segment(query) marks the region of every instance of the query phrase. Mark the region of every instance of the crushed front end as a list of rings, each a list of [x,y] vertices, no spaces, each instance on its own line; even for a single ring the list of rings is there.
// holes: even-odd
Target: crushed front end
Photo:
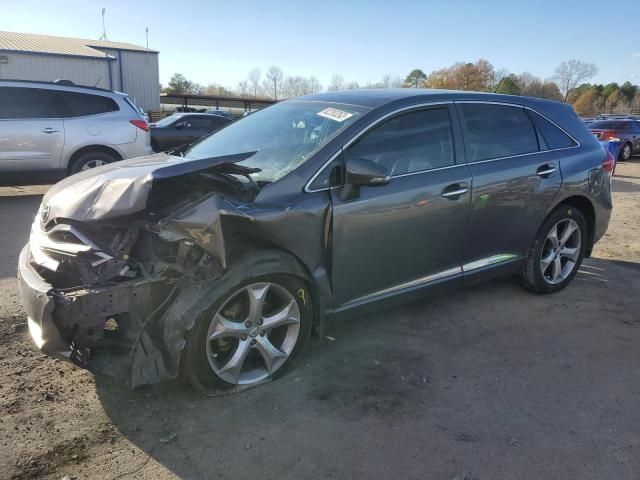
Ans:
[[[95,355],[103,351],[122,354],[129,382],[132,386],[159,381],[177,376],[185,332],[192,327],[195,318],[182,319],[185,311],[192,311],[194,317],[207,308],[206,287],[224,273],[224,242],[221,231],[221,213],[233,215],[239,205],[255,196],[255,185],[237,180],[223,171],[239,172],[232,163],[193,172],[193,164],[184,164],[190,171],[166,175],[167,167],[174,170],[182,166],[173,161],[153,163],[151,173],[138,162],[125,162],[122,166],[97,170],[89,174],[71,177],[52,188],[45,198],[33,223],[29,242],[20,253],[18,269],[19,288],[33,342],[47,355],[68,360],[93,369]],[[74,202],[75,187],[81,200]]]
[[[84,366],[89,359],[91,350],[101,347],[113,347],[127,353],[133,349],[146,322],[188,272],[195,272],[201,264],[209,261],[209,256],[191,242],[184,240],[173,242],[162,241],[154,232],[146,231],[144,222],[119,225],[57,223],[43,227],[37,218],[32,227],[30,240],[20,254],[18,273],[21,297],[28,317],[29,330],[37,346],[47,355],[67,359]]]

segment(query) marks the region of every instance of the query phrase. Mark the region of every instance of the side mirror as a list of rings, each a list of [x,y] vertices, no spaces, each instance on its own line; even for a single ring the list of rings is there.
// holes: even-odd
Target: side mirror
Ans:
[[[360,193],[360,187],[365,186],[382,186],[388,184],[390,180],[389,172],[386,167],[367,159],[354,159],[347,161],[346,166],[345,184],[341,194],[342,200],[349,200],[358,197]]]

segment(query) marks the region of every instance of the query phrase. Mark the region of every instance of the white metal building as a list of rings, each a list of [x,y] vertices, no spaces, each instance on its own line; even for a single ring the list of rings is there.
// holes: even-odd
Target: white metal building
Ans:
[[[0,79],[7,79],[53,81],[57,79],[70,80],[79,85],[87,85],[125,92],[145,111],[158,110],[160,105],[158,58],[158,52],[153,50],[127,43],[82,39],[0,31]]]

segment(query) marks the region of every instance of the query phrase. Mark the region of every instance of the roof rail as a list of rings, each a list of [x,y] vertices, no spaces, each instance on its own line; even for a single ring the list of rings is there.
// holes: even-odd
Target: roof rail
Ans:
[[[77,85],[70,80],[66,79],[57,79],[52,82],[53,84],[69,86],[75,86]]]
[[[4,82],[21,83],[31,83],[47,85],[63,86],[93,90],[112,93],[120,93],[116,91],[93,86],[82,85],[74,83],[70,80],[59,79],[54,81],[30,80],[18,79],[10,79],[0,78],[0,84]]]

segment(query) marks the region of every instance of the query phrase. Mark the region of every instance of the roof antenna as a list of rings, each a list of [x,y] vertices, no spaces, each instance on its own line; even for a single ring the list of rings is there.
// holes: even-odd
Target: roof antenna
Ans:
[[[109,40],[106,33],[105,21],[105,17],[106,9],[104,8],[102,8],[102,18],[103,32],[101,36],[99,37],[99,41],[109,41]]]

